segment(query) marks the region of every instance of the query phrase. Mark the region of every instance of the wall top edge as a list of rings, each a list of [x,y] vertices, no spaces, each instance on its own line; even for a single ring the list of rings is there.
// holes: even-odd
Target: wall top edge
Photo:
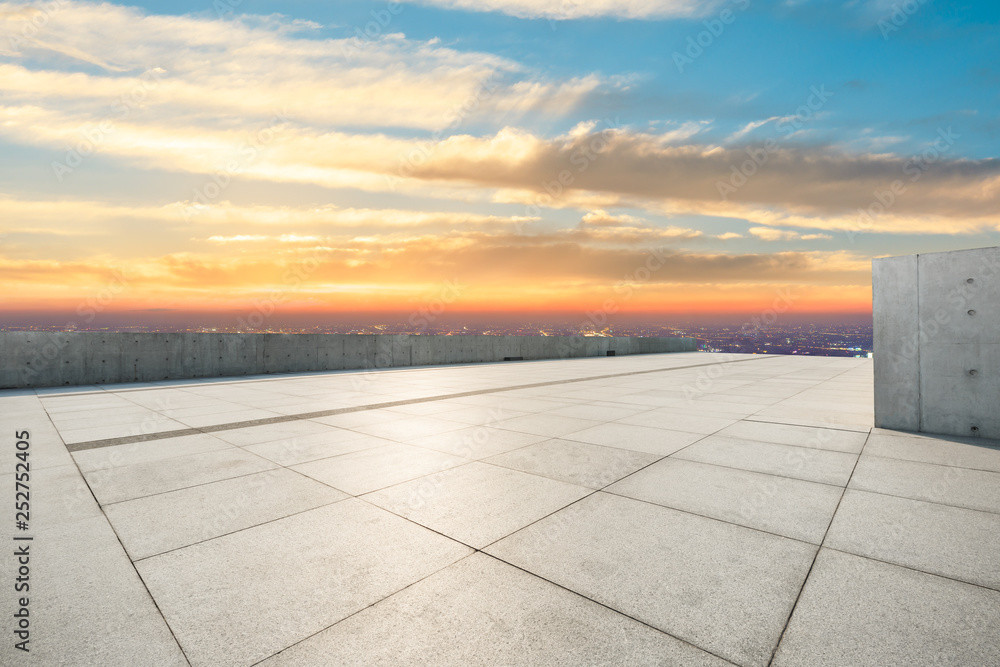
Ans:
[[[977,252],[992,250],[1000,252],[1000,246],[987,246],[981,247],[955,250],[934,252],[916,253],[905,255],[890,256],[873,258],[872,263],[876,262],[896,260],[911,257],[938,256],[943,255],[950,255]]]

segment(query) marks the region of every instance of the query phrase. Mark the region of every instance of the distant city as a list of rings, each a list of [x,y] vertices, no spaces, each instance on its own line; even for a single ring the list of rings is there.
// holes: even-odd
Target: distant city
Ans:
[[[392,321],[361,323],[334,323],[325,325],[252,327],[243,322],[230,326],[194,326],[184,327],[153,324],[120,324],[116,326],[89,326],[44,324],[11,326],[0,325],[0,331],[84,331],[234,333],[339,334],[482,335],[558,336],[572,335],[644,337],[694,337],[698,342],[698,349],[707,352],[721,352],[852,357],[869,357],[872,351],[872,326],[870,320],[857,322],[809,321],[762,323],[752,319],[742,322],[643,322],[598,326],[588,321],[544,322],[491,322],[481,319],[465,321],[454,318],[447,322],[421,320],[415,324],[408,321]]]

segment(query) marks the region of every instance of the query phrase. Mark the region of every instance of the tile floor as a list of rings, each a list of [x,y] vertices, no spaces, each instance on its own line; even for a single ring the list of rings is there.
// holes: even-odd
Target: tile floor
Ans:
[[[2,558],[2,665],[742,665],[987,665],[1000,663],[1000,444],[872,429],[872,361],[861,359],[679,353],[675,354],[252,377],[0,392],[0,422],[6,435],[0,487],[14,490],[14,431],[30,430],[31,492],[31,535],[30,654],[12,648],[14,558]],[[15,543],[12,515],[2,538]]]

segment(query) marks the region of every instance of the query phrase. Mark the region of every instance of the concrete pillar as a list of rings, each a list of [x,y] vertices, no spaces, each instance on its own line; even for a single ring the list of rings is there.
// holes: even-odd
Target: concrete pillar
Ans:
[[[873,261],[873,287],[875,398],[875,425],[881,427],[953,435],[1000,438],[1000,251],[999,247],[877,259]]]

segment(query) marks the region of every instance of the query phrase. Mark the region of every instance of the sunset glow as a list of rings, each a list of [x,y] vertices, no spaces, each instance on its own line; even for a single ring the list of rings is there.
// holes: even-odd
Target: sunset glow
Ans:
[[[872,257],[1000,244],[1000,183],[996,9],[986,5],[946,21],[932,2],[893,24],[891,2],[842,3],[834,18],[817,2],[574,1],[562,2],[427,0],[402,3],[93,3],[58,0],[45,3],[0,3],[0,304],[6,313],[45,313],[86,324],[112,313],[216,313],[228,321],[263,310],[317,315],[377,312],[407,316],[439,301],[452,313],[536,316],[754,314],[780,303],[790,314],[870,312]]]

